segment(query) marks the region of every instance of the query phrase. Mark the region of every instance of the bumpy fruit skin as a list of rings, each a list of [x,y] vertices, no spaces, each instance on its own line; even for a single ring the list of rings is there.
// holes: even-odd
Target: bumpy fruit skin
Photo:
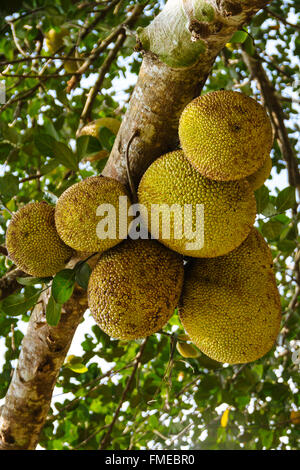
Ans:
[[[6,246],[10,257],[20,269],[33,276],[40,277],[52,276],[63,268],[72,256],[73,250],[61,240],[56,230],[54,216],[55,208],[46,202],[28,203],[16,212],[11,220],[6,233]]]
[[[217,361],[230,364],[252,362],[263,356],[272,348],[280,329],[281,313],[280,299],[272,266],[272,255],[267,243],[254,227],[246,240],[235,250],[224,256],[213,259],[200,259],[194,260],[186,276],[179,309],[180,320],[187,333],[198,348],[208,356]]]
[[[186,106],[180,118],[179,127],[179,136],[182,148],[186,156],[194,167],[203,175],[214,180],[222,181],[237,180],[245,177],[257,171],[263,164],[270,152],[273,141],[271,123],[263,107],[253,99],[242,93],[225,90],[208,93],[195,99]]]
[[[147,208],[148,222],[148,230],[155,234],[155,228],[159,234],[159,241],[175,251],[191,257],[215,257],[225,254],[234,249],[246,238],[255,220],[256,212],[256,203],[253,191],[246,180],[226,182],[217,182],[204,177],[197,171],[193,167],[185,157],[182,151],[175,151],[164,155],[152,163],[143,175],[138,190],[139,202]],[[185,204],[191,204],[193,208],[193,231],[196,231],[196,204],[204,204],[204,244],[202,248],[193,249],[187,245],[190,241],[189,237],[175,238],[174,227],[178,226],[179,220],[171,211],[170,222],[170,236],[167,240],[157,222],[157,218],[151,216],[151,204],[166,205],[180,204],[182,211],[183,229],[185,220],[183,208]],[[161,211],[165,214],[169,207]]]
[[[272,161],[270,156],[268,156],[261,168],[259,168],[256,172],[251,175],[247,176],[247,180],[254,191],[258,189],[262,186],[269,176],[272,168]]]
[[[99,176],[95,176],[86,179],[69,187],[60,197],[57,203],[55,211],[55,220],[57,231],[63,241],[77,251],[90,252],[102,252],[120,243],[125,237],[121,238],[119,232],[119,196],[126,196],[127,199],[126,212],[130,204],[129,196],[125,186],[113,179]],[[96,214],[98,207],[103,204],[109,204],[114,206],[116,214],[116,236],[113,238],[100,239],[97,234],[97,225],[105,215],[102,217]],[[127,237],[127,233],[123,236]]]
[[[103,331],[114,338],[129,340],[146,337],[160,330],[168,321],[173,314],[178,302],[183,282],[183,262],[182,257],[163,246],[154,240],[134,240],[128,239],[121,244],[104,253],[92,273],[89,281],[88,292],[88,301],[91,312],[96,322]]]

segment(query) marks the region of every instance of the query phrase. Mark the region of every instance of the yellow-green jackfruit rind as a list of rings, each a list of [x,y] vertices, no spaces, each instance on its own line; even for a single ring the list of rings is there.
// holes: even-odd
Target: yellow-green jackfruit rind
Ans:
[[[25,272],[36,277],[46,277],[51,276],[63,269],[73,254],[73,250],[61,240],[56,230],[54,216],[55,208],[46,202],[28,203],[15,213],[11,220],[6,233],[6,245],[9,256],[16,265]]]
[[[88,288],[88,304],[95,321],[103,331],[113,338],[128,340],[146,337],[160,330],[168,321],[173,314],[178,302],[183,282],[183,262],[182,257],[153,240],[134,240],[128,239],[117,246],[103,253],[91,275]]]
[[[272,161],[270,156],[268,156],[261,168],[259,168],[256,172],[251,175],[248,176],[247,179],[254,192],[258,189],[263,185],[270,175],[272,167]]]
[[[60,197],[57,202],[55,212],[55,221],[57,230],[59,235],[65,243],[77,251],[90,252],[102,252],[120,243],[127,235],[127,230],[123,235],[119,230],[119,196],[126,196],[124,209],[121,216],[126,218],[128,208],[130,204],[129,195],[124,185],[111,178],[99,176],[94,176],[86,179],[69,187]],[[105,219],[108,221],[107,231],[112,228],[114,233],[112,238],[100,238],[97,229],[98,224]],[[101,215],[97,215],[97,208],[104,204],[109,204],[115,208],[115,218],[109,218],[109,213],[104,213]]]
[[[159,232],[159,241],[165,245],[181,254],[193,257],[214,257],[223,255],[231,251],[241,244],[250,232],[256,217],[256,203],[254,194],[248,182],[244,180],[225,182],[217,182],[204,177],[197,171],[193,167],[185,157],[182,151],[175,151],[164,155],[152,163],[142,177],[138,190],[139,202],[146,207],[148,218],[148,229],[154,236]],[[158,207],[163,204],[167,204],[170,208],[174,203],[180,205],[182,209],[182,226],[184,234],[184,205],[189,204],[193,207],[192,230],[196,232],[196,204],[203,204],[204,214],[204,244],[202,248],[194,248],[189,244],[192,240],[185,236],[176,239],[175,234],[180,222],[179,218],[171,211],[170,216],[170,235],[169,240],[165,237],[157,218],[150,215],[161,211],[165,218],[169,208]]]
[[[228,90],[222,90],[208,93],[195,99],[186,106],[180,118],[179,125],[179,136],[182,148],[186,156],[194,167],[204,176],[213,180],[224,181],[236,180],[247,177],[255,172],[261,167],[268,156],[273,145],[272,127],[268,116],[264,108],[255,100],[242,93]]]
[[[193,342],[204,354],[217,361],[230,364],[252,362],[264,356],[273,346],[280,329],[281,313],[280,299],[273,270],[272,255],[268,246],[257,230],[253,228],[246,240],[236,249],[227,255],[212,259],[201,259],[193,260],[185,279],[179,310],[180,321]]]

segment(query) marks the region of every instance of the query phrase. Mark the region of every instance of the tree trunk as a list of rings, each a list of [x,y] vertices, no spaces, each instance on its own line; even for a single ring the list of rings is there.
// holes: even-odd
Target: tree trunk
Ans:
[[[162,154],[175,148],[178,144],[177,130],[179,117],[186,104],[199,94],[218,54],[235,31],[248,22],[255,13],[269,2],[265,0],[247,0],[241,1],[223,0],[169,0],[164,10],[147,29],[139,31],[139,47],[143,51],[144,57],[137,83],[110,157],[103,173],[127,184],[127,172],[124,155],[128,143],[135,131],[139,131],[139,136],[135,137],[130,148],[130,169],[136,184],[149,164]],[[82,291],[76,291],[73,296],[64,306],[64,313],[58,326],[50,327],[45,321],[46,294],[32,312],[27,333],[23,340],[21,354],[1,411],[0,424],[0,449],[35,449],[48,412],[55,383],[77,327],[87,307],[86,296]]]

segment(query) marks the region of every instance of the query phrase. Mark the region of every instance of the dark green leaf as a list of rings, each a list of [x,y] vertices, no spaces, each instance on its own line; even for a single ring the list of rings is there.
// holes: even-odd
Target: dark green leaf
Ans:
[[[45,133],[41,132],[39,132],[36,136],[35,134],[34,141],[35,145],[37,148],[42,154],[44,156],[54,157],[54,147],[56,140],[51,136]]]
[[[87,155],[87,150],[89,142],[89,136],[85,135],[81,136],[76,140],[76,152],[77,162],[78,162]]]
[[[256,190],[254,194],[255,194],[257,209],[257,213],[259,214],[267,207],[269,200],[269,191],[267,187],[263,185],[263,186]]]
[[[261,229],[263,236],[267,238],[269,240],[274,240],[278,238],[283,228],[283,224],[277,220],[273,219],[264,224]]]
[[[54,158],[60,163],[64,165],[65,167],[76,171],[78,168],[77,160],[76,156],[73,152],[67,145],[62,142],[55,141],[53,150],[54,154]]]
[[[79,285],[81,287],[84,289],[87,289],[90,276],[92,271],[90,267],[87,263],[79,263],[78,267],[75,270],[76,275],[75,276],[76,281]]]
[[[57,326],[60,320],[61,315],[61,311],[62,305],[57,303],[54,298],[53,295],[51,295],[48,302],[46,309],[46,319],[47,323],[51,326]]]
[[[36,303],[42,291],[41,289],[34,294],[28,297],[27,297],[22,293],[13,294],[6,298],[0,302],[0,311],[1,311],[8,315],[15,316],[22,315],[28,312]]]
[[[98,136],[103,148],[108,151],[110,151],[113,145],[115,138],[115,137],[114,133],[107,128],[102,126],[101,126],[98,131]]]
[[[14,196],[18,193],[19,187],[19,182],[18,177],[10,174],[5,174],[4,176],[0,177],[0,197],[4,203],[7,202]]]
[[[75,283],[75,271],[70,269],[65,269],[56,274],[52,283],[52,288],[51,292],[53,296],[55,301],[59,304],[63,304],[68,301],[72,294],[74,289]]]
[[[42,277],[17,277],[17,279],[18,283],[24,286],[30,286],[38,284],[47,284],[51,281],[52,277],[40,278]]]
[[[295,206],[296,202],[296,195],[295,188],[290,186],[281,191],[278,195],[276,201],[276,205],[278,212],[282,212],[292,208]]]

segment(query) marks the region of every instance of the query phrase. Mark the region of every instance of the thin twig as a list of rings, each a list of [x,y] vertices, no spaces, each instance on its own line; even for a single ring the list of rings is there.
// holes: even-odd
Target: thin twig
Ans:
[[[124,389],[120,400],[117,408],[114,415],[111,423],[106,434],[102,440],[100,446],[99,445],[99,450],[105,450],[109,442],[110,438],[114,425],[118,418],[120,411],[133,380],[137,370],[140,364],[141,358],[148,340],[148,338],[147,337],[141,346],[141,347],[135,359],[134,367],[132,372],[127,382],[125,389]]]
[[[269,15],[277,19],[281,22],[287,26],[289,26],[299,31],[300,31],[300,27],[298,25],[291,23],[284,18],[279,15],[272,10],[267,7],[264,8],[264,9]]]

